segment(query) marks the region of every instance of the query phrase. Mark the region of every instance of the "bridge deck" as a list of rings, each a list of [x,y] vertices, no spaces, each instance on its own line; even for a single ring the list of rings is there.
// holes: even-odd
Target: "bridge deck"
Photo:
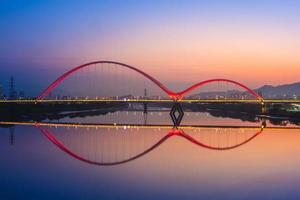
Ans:
[[[63,100],[0,100],[1,105],[2,104],[9,103],[22,103],[26,104],[47,103],[95,103],[108,102],[106,103],[115,102],[119,102],[138,103],[170,103],[175,101],[171,99],[163,99],[159,100],[155,99],[106,99],[74,99],[68,100],[70,99],[65,99]],[[188,99],[184,99],[182,100],[178,100],[178,102],[187,103],[261,103],[261,101],[255,99],[251,100],[243,99],[196,99],[192,100]],[[267,103],[300,103],[300,99],[266,99],[262,102]]]
[[[132,129],[147,128],[151,129],[155,128],[164,129],[169,129],[174,128],[174,126],[167,124],[150,124],[146,125],[140,124],[125,124],[109,123],[103,124],[99,123],[95,124],[89,123],[69,123],[41,122],[26,122],[4,121],[0,121],[0,125],[12,125],[33,126],[55,127],[64,127],[85,128],[121,128]],[[300,128],[299,126],[282,127],[278,126],[274,126],[266,127],[262,125],[254,125],[242,126],[236,125],[238,126],[230,125],[182,125],[176,128],[189,129],[220,129],[224,128],[235,129],[256,129],[261,128],[271,130],[299,130]]]

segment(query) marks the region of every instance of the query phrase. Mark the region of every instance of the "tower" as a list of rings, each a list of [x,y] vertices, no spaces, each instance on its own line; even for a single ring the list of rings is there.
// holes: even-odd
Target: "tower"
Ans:
[[[144,99],[147,99],[147,88],[145,88],[144,91]]]
[[[12,76],[9,81],[9,99],[16,99],[17,98],[17,94],[15,90],[15,84],[14,77]]]

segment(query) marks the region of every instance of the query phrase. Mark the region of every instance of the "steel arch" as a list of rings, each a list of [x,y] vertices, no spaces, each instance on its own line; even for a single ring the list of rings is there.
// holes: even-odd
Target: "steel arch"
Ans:
[[[165,86],[159,81],[152,76],[135,67],[119,62],[113,61],[109,61],[103,60],[105,61],[96,61],[87,63],[76,67],[66,72],[62,75],[60,76],[41,93],[36,99],[37,100],[42,100],[53,90],[66,78],[79,70],[95,64],[114,64],[127,68],[136,72],[142,75],[151,81],[164,91],[169,97],[175,100],[179,100],[183,98],[186,94],[190,93],[193,90],[207,84],[214,82],[228,82],[236,85],[242,88],[243,88],[253,95],[255,98],[261,102],[263,102],[263,98],[258,94],[254,91],[243,84],[240,83],[229,79],[217,78],[219,79],[211,79],[199,82],[184,90],[180,92],[175,92],[169,89]]]
[[[115,64],[132,70],[136,72],[137,72],[145,77],[150,80],[160,88],[167,94],[172,98],[177,95],[176,94],[163,85],[163,84],[153,77],[148,74],[137,68],[120,62],[110,61],[93,61],[95,62],[90,62],[76,67],[66,72],[62,75],[59,77],[42,92],[36,99],[37,100],[42,100],[56,87],[66,78],[79,70],[95,64]]]
[[[243,84],[240,83],[232,80],[219,78],[217,79],[211,79],[199,82],[184,90],[180,92],[176,93],[178,98],[181,99],[187,94],[194,90],[203,86],[210,83],[217,82],[226,82],[234,84],[242,88],[243,88],[252,94],[257,100],[262,101],[263,101],[263,98],[261,96],[251,89]]]

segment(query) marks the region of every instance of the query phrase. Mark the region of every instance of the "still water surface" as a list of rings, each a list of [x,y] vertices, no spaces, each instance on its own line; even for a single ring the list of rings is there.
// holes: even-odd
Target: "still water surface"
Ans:
[[[20,125],[0,128],[0,199],[171,199],[300,199],[299,187],[300,183],[300,129],[295,125],[288,125],[289,129],[273,128],[269,127],[280,127],[266,121],[266,129],[259,120],[250,122],[238,119],[214,117],[207,113],[186,112],[182,125],[196,125],[201,127],[194,127],[186,126],[175,130],[170,126],[171,122],[168,112],[149,112],[146,119],[142,112],[119,112],[105,115],[81,118],[60,118],[59,123],[67,122],[94,123],[114,123],[131,124],[127,126],[110,127],[100,126],[95,127],[39,126]],[[159,124],[169,125],[160,128]],[[136,127],[132,124],[142,125],[148,125]]]

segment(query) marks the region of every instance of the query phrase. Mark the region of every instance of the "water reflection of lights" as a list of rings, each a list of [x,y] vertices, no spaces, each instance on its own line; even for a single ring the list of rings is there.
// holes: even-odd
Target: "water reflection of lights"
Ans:
[[[198,146],[211,150],[222,151],[236,149],[248,143],[259,135],[265,130],[300,129],[300,127],[265,127],[265,123],[259,126],[215,126],[211,125],[191,126],[182,126],[175,128],[169,125],[147,125],[125,124],[92,124],[70,123],[49,123],[27,122],[0,122],[0,125],[4,125],[9,126],[16,125],[33,126],[39,129],[43,135],[64,152],[76,159],[87,163],[102,166],[123,164],[139,158],[149,153],[157,148],[167,140],[177,136],[182,138]]]
[[[262,133],[265,128],[265,125],[257,126],[193,126],[182,126],[175,128],[169,125],[138,125],[132,124],[128,125],[122,124],[83,124],[61,123],[46,123],[24,122],[0,122],[0,125],[27,125],[36,127],[55,145],[64,152],[76,159],[90,164],[99,165],[116,165],[126,163],[134,160],[143,156],[157,148],[167,140],[177,136],[182,138],[200,147],[211,150],[222,151],[235,149],[249,142]]]

